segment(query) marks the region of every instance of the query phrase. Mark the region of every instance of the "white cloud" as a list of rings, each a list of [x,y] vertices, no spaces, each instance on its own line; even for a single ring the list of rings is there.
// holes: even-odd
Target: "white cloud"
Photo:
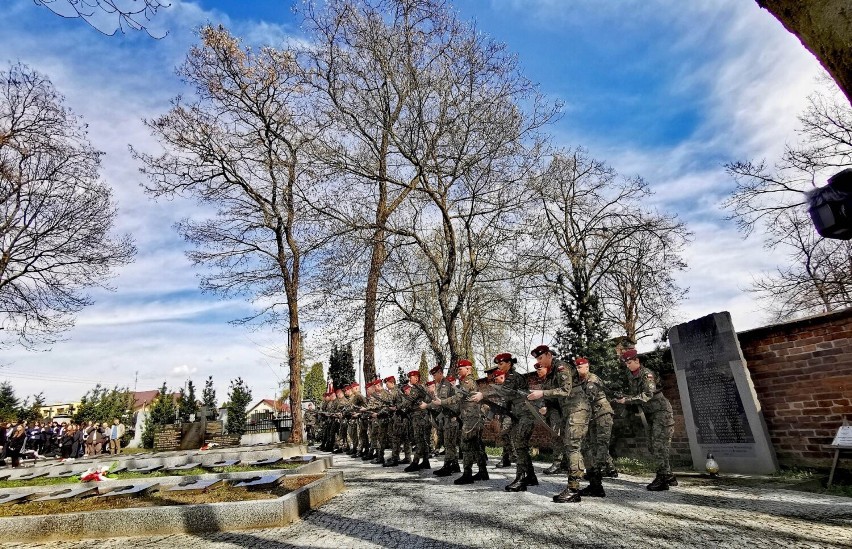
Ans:
[[[172,376],[183,377],[187,377],[197,372],[199,368],[195,367],[191,367],[185,364],[172,368],[171,374]]]

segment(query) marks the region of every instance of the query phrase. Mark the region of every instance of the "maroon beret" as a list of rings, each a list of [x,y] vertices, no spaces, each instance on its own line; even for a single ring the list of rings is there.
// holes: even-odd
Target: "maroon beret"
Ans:
[[[552,352],[547,345],[539,345],[531,351],[531,355],[536,358],[537,358],[543,354],[548,353],[552,353]]]

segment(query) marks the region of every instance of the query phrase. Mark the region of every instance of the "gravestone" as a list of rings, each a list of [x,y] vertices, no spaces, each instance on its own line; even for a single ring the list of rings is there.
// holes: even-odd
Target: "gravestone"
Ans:
[[[208,464],[204,464],[203,467],[207,469],[221,468],[238,465],[240,462],[240,460],[221,460],[223,461],[218,461]]]
[[[33,501],[40,502],[53,501],[74,499],[97,495],[98,491],[98,487],[85,484],[74,486],[73,487],[65,488],[52,492],[45,496]]]
[[[707,453],[712,453],[719,464],[722,472],[762,474],[775,473],[778,468],[775,455],[760,406],[729,313],[724,312],[712,314],[672,328],[668,333],[694,468],[704,471]]]
[[[258,489],[274,487],[280,483],[281,479],[286,476],[282,473],[274,474],[251,477],[246,479],[236,480],[232,480],[232,486],[237,488]]]
[[[167,489],[166,492],[182,492],[186,493],[191,492],[205,492],[209,489],[217,487],[225,483],[224,479],[192,479],[190,480],[186,480],[178,484]]]
[[[147,466],[130,469],[127,470],[128,473],[141,473],[146,474],[157,471],[164,467],[161,465],[149,465]]]
[[[107,499],[111,498],[132,496],[130,497],[142,497],[160,486],[158,482],[147,481],[139,483],[118,486],[106,489],[106,493],[102,493],[98,497]]]
[[[134,427],[134,436],[132,440],[128,443],[127,448],[138,448],[142,446],[142,436],[144,428],[145,421],[147,416],[147,412],[143,411],[139,411],[136,415],[136,421]]]
[[[181,471],[193,469],[197,467],[201,467],[202,464],[199,462],[190,462],[185,464],[177,466],[166,467],[165,470],[169,472],[176,471]]]
[[[283,461],[283,457],[271,457],[271,458],[255,460],[243,464],[251,466],[262,466],[273,465]]]
[[[29,492],[7,493],[0,493],[0,505],[15,503],[21,503],[29,501],[34,498],[43,496],[45,492],[43,491],[27,491]]]

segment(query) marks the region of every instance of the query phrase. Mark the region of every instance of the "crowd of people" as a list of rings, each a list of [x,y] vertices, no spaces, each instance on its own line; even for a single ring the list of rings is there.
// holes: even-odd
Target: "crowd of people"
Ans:
[[[114,419],[112,423],[91,421],[82,423],[36,422],[31,424],[21,423],[0,423],[0,445],[2,449],[0,456],[0,465],[21,466],[21,458],[32,458],[36,459],[46,457],[66,459],[98,456],[102,454],[118,454],[121,450],[121,441],[127,431],[119,419]]]
[[[639,405],[647,418],[649,449],[658,474],[646,489],[660,492],[678,484],[668,461],[674,424],[671,405],[663,394],[655,373],[641,365],[636,349],[627,349],[620,354],[628,380],[629,394],[614,396],[590,369],[589,359],[578,357],[571,361],[559,360],[546,344],[532,349],[536,374],[529,379],[514,368],[518,360],[508,352],[494,356],[494,366],[487,371],[490,383],[479,385],[472,376],[472,362],[463,358],[457,363],[458,379],[445,375],[442,365],[431,369],[432,382],[421,383],[419,371],[408,372],[408,383],[398,387],[394,375],[366,383],[366,397],[356,383],[327,392],[318,408],[305,411],[308,439],[320,443],[320,450],[347,454],[391,468],[406,463],[405,472],[431,469],[430,459],[437,455],[433,448],[444,447],[444,465],[432,473],[440,477],[461,473],[453,482],[459,486],[489,479],[482,432],[487,418],[497,416],[500,421],[504,453],[499,466],[516,465],[516,477],[504,490],[515,493],[539,484],[530,454],[530,439],[537,422],[549,433],[555,460],[543,474],[568,473],[566,489],[552,498],[556,503],[577,503],[584,497],[606,497],[601,478],[618,476],[609,451],[613,422],[612,402]],[[588,479],[589,485],[580,489],[581,479]]]

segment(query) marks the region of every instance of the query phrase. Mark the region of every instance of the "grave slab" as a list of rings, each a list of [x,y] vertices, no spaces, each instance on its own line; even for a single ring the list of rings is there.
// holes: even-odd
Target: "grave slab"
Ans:
[[[279,483],[281,479],[287,475],[281,474],[272,474],[253,477],[236,481],[232,481],[232,486],[238,488],[246,488],[250,489],[267,488],[273,487]]]
[[[168,467],[164,469],[167,471],[180,471],[189,470],[197,467],[201,467],[203,465],[199,462],[191,462],[183,465]]]
[[[732,323],[730,313],[722,311],[670,328],[669,338],[694,469],[704,470],[707,454],[712,453],[719,464],[722,472],[750,474],[770,474],[777,471],[777,462],[760,405]]]
[[[244,463],[245,465],[256,466],[260,466],[273,465],[279,463],[283,461],[283,457],[273,457],[271,458],[256,460]]]
[[[159,482],[147,481],[138,483],[122,485],[107,489],[106,493],[102,493],[96,497],[103,498],[126,497],[126,496],[135,497],[139,497],[147,494],[154,490],[160,486]]]
[[[43,491],[32,490],[34,491],[11,493],[0,493],[0,505],[26,502],[36,497],[41,497],[46,493]]]
[[[11,476],[9,480],[27,480],[44,477],[48,475],[48,471],[32,471],[24,473],[19,475],[15,475]]]
[[[317,456],[313,455],[304,455],[300,456],[294,456],[287,459],[287,463],[310,463],[317,460]]]
[[[167,492],[182,492],[186,493],[193,492],[201,492],[206,491],[211,488],[216,487],[224,483],[224,479],[190,479],[182,482],[165,490]]]
[[[97,495],[98,491],[98,486],[80,485],[69,488],[65,488],[48,493],[46,496],[33,500],[39,502],[64,500],[81,498],[93,495]]]
[[[143,467],[130,469],[126,469],[128,473],[143,473],[145,474],[157,471],[164,467],[161,465],[150,465]]]
[[[203,467],[208,469],[219,468],[237,465],[242,461],[239,460],[223,460],[203,465]]]

